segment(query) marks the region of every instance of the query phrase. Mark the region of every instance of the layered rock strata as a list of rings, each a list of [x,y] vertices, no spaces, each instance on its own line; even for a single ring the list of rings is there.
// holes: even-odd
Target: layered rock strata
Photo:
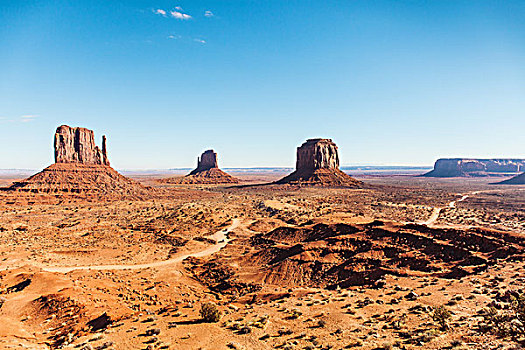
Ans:
[[[428,173],[425,174],[426,177],[473,177],[496,176],[504,176],[510,174],[515,174],[525,170],[525,159],[476,159],[454,158],[448,159],[439,159],[435,162],[434,169]]]
[[[85,128],[77,127],[70,127],[66,125],[62,125],[56,129],[54,140],[55,163],[78,163],[83,164],[110,165],[107,155],[106,142],[106,137],[102,136],[102,149],[100,149],[95,144],[93,131]]]
[[[313,185],[343,187],[359,187],[361,182],[356,180],[339,169],[339,160],[338,149],[335,143],[330,139],[319,139],[310,139],[297,148],[297,154],[296,169],[293,173],[276,182],[280,184]]]

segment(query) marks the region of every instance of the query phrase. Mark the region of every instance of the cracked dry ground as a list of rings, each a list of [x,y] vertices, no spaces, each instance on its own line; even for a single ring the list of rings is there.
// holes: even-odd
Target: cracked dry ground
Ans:
[[[518,349],[524,340],[519,323],[522,317],[514,306],[524,287],[524,216],[525,191],[489,186],[482,182],[468,183],[424,180],[410,181],[401,177],[363,179],[375,186],[359,190],[276,187],[245,188],[209,187],[175,187],[164,198],[87,202],[66,198],[59,204],[10,200],[0,192],[0,348],[143,349],[453,349]],[[230,243],[216,254],[157,267],[125,270],[75,270],[64,274],[45,270],[56,266],[133,265],[165,260],[205,249],[216,243],[208,237],[230,226],[235,218],[242,223],[229,234]],[[206,301],[216,304],[221,314],[220,322],[202,322],[199,310]],[[433,227],[415,224],[427,220],[435,207],[445,208]],[[450,209],[447,204],[472,191],[487,191],[472,196]],[[440,305],[450,313],[443,328],[435,311]],[[494,325],[494,319],[509,327]]]

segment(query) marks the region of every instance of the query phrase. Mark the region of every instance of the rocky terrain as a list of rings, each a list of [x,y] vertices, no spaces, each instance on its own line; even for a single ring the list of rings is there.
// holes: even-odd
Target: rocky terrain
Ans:
[[[524,341],[518,322],[522,322],[514,302],[524,288],[525,192],[516,187],[488,185],[488,180],[435,179],[380,176],[362,179],[373,186],[365,188],[345,188],[272,186],[244,187],[218,186],[198,188],[184,185],[165,189],[167,196],[117,200],[109,202],[86,201],[80,197],[55,205],[37,202],[29,205],[11,200],[18,191],[0,192],[0,333],[0,348],[21,347],[36,349],[296,349],[517,349]]]
[[[94,200],[103,198],[110,199],[123,197],[136,198],[152,195],[152,189],[147,188],[133,180],[125,177],[110,167],[107,152],[105,135],[102,140],[102,150],[95,145],[93,131],[83,128],[74,128],[63,125],[57,128],[54,138],[54,147],[55,163],[27,179],[15,182],[5,190],[29,193],[28,197],[21,194],[17,199],[24,198],[30,202],[34,202],[35,198],[49,200],[66,196],[81,197]],[[38,196],[44,193],[44,197]]]
[[[360,187],[360,182],[354,179],[339,169],[339,158],[337,146],[331,139],[310,139],[297,148],[297,153],[296,170],[292,173],[276,182],[278,184],[306,185],[329,186],[352,187]]]
[[[506,176],[510,174],[516,174],[525,169],[525,159],[476,159],[455,158],[451,159],[439,159],[435,162],[434,169],[423,176],[432,177],[473,177],[496,176]]]
[[[197,160],[197,168],[190,172],[187,176],[162,179],[161,182],[171,184],[235,184],[239,182],[239,180],[218,168],[217,154],[212,150],[206,150]]]

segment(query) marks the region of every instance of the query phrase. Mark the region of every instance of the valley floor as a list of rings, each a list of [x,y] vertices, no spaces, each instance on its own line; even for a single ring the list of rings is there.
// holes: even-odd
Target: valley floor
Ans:
[[[295,188],[288,186],[264,186],[256,187],[165,185],[145,176],[138,180],[164,190],[164,196],[140,200],[116,200],[100,201],[50,198],[0,191],[0,348],[53,349],[349,349],[516,349],[525,344],[525,331],[513,304],[525,288],[525,186],[489,186],[490,179],[432,179],[404,176],[363,176],[364,189]],[[218,323],[202,321],[199,310],[207,301],[216,304],[222,315]],[[445,324],[440,326],[440,309]]]

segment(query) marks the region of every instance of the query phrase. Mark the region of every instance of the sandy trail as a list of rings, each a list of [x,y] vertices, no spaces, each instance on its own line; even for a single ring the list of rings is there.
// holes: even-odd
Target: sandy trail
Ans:
[[[228,233],[239,227],[241,219],[233,219],[232,223],[228,228],[220,230],[208,237],[216,242],[215,244],[201,251],[188,253],[171,259],[142,264],[128,264],[96,265],[74,266],[54,266],[36,265],[44,271],[50,272],[67,273],[76,270],[133,270],[159,267],[182,262],[185,259],[189,257],[204,257],[216,253],[226,246],[230,241],[227,237]],[[5,267],[0,269],[1,270],[8,269]]]
[[[418,223],[420,224],[430,226],[428,225],[433,225],[438,219],[440,215],[440,214],[446,207],[437,207],[435,208],[434,208],[430,217],[425,221]],[[481,192],[482,191],[475,191],[468,194],[462,196],[460,199],[449,202],[447,207],[449,208],[455,208],[457,203],[461,202],[469,198],[469,196],[477,194]]]

